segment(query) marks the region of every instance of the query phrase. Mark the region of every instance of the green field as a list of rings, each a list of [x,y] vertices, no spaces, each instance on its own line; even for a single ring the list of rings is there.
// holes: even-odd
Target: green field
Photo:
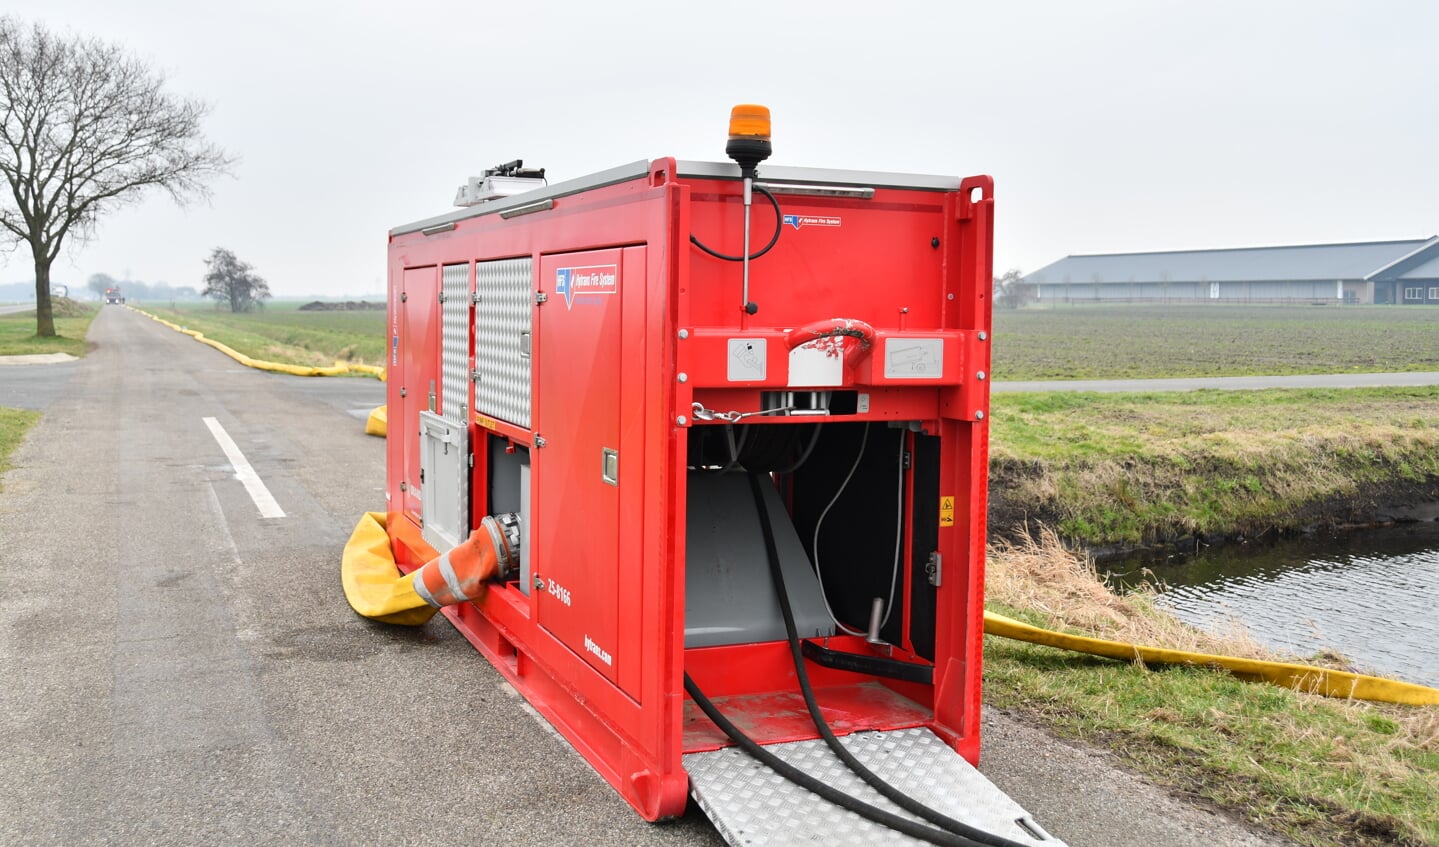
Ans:
[[[992,371],[996,380],[1111,379],[1360,372],[1439,371],[1439,308],[1417,306],[1073,305],[995,311]]]
[[[296,365],[327,366],[339,362],[384,366],[386,349],[385,311],[299,311],[300,302],[269,302],[263,311],[240,313],[217,311],[211,302],[178,304],[173,307],[143,306],[145,311],[205,335],[253,358]]]

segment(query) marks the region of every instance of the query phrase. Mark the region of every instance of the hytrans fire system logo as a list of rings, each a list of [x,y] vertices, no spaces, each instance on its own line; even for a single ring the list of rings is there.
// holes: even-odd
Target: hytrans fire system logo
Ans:
[[[840,216],[811,215],[785,214],[782,219],[782,224],[791,226],[797,230],[807,227],[839,227],[843,224]]]
[[[597,295],[612,295],[618,292],[618,265],[611,265],[568,268],[559,268],[556,272],[556,292],[564,296],[568,309],[572,309],[576,303],[581,305],[601,303]]]

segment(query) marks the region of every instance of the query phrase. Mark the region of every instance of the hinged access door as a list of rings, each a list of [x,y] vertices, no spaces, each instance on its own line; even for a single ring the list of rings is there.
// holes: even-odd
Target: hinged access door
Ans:
[[[468,537],[468,440],[466,426],[423,410],[420,414],[420,439],[421,467],[425,485],[422,503],[422,538],[437,550],[444,551],[453,548]]]
[[[634,278],[643,280],[643,248],[631,248],[543,256],[537,288],[550,296],[537,308],[536,447],[532,454],[536,510],[533,573],[539,623],[598,671],[616,683],[626,657],[618,639],[621,596],[620,537],[621,495],[631,480],[621,439],[621,390],[622,309],[626,260],[639,267]]]
[[[421,466],[421,452],[417,436],[420,429],[419,416],[422,411],[434,411],[430,404],[430,392],[439,377],[439,333],[435,331],[439,308],[438,297],[438,267],[405,268],[398,298],[398,303],[391,303],[397,319],[393,328],[391,370],[388,376],[390,404],[390,429],[398,434],[388,442],[399,446],[399,468],[391,466],[391,472],[401,471],[399,510],[416,523],[422,521],[421,504],[423,489]]]

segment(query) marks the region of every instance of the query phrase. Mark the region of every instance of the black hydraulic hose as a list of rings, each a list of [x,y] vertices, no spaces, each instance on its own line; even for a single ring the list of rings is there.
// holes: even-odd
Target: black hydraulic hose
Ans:
[[[710,720],[745,752],[786,779],[838,806],[908,836],[943,847],[975,847],[979,842],[917,822],[863,802],[827,784],[789,764],[748,737],[726,718],[702,692],[686,672],[684,676],[684,689]]]
[[[762,256],[775,246],[781,233],[783,224],[783,217],[778,200],[770,191],[756,183],[754,190],[764,195],[772,204],[776,217],[774,234],[767,244],[757,252],[751,254],[748,259],[753,260]],[[733,256],[719,252],[702,243],[692,232],[690,238],[691,243],[709,255],[726,261],[739,262],[744,260],[743,255]]]
[[[933,809],[898,790],[872,772],[841,744],[824,719],[815,698],[805,665],[795,623],[786,588],[772,525],[761,487],[763,483],[758,473],[751,472],[750,477],[752,491],[758,510],[773,582],[786,628],[787,636],[799,686],[813,722],[828,746],[846,766],[872,788],[901,808],[971,843],[995,847],[1028,847],[1020,843],[972,826]]]

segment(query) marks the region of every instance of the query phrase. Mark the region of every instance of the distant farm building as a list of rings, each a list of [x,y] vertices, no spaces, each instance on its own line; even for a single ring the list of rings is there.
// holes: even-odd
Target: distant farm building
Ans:
[[[1439,238],[1430,239],[1270,247],[1069,256],[1025,276],[1039,302],[1199,302],[1403,304],[1439,304]]]

